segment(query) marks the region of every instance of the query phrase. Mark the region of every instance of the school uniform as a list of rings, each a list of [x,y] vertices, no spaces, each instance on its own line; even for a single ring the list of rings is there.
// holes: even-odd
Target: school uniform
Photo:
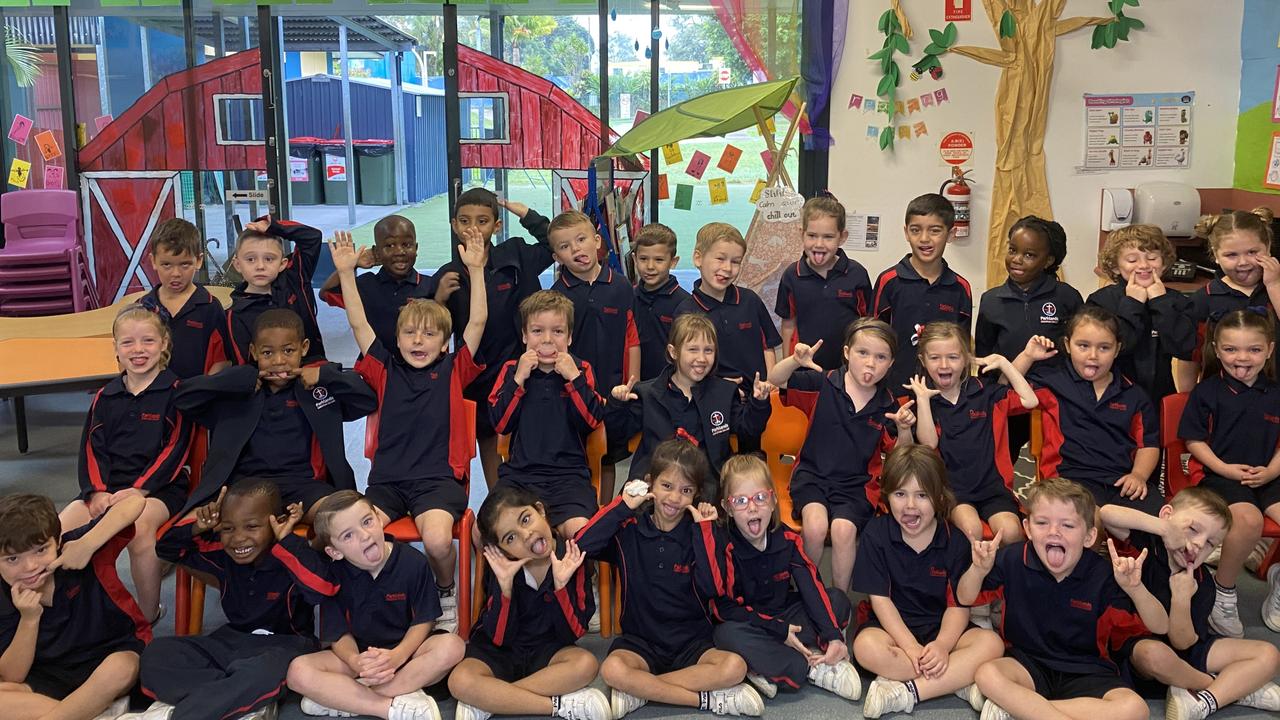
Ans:
[[[783,396],[784,404],[802,409],[809,418],[809,427],[804,443],[795,463],[790,483],[794,519],[799,522],[804,505],[819,503],[826,507],[830,519],[842,519],[852,522],[860,531],[873,516],[879,500],[878,483],[882,465],[881,454],[887,454],[896,443],[897,425],[884,415],[898,411],[899,404],[887,389],[880,388],[861,409],[857,409],[845,389],[846,367],[822,373],[805,368],[797,369],[790,378]]]
[[[398,543],[388,534],[385,538],[390,545],[390,555],[377,577],[345,561],[334,562],[330,566],[332,581],[339,588],[336,594],[323,600],[319,610],[320,638],[324,643],[334,643],[346,635],[351,635],[362,652],[370,647],[395,648],[412,626],[436,622],[442,613],[435,580],[425,555],[410,546]]]
[[[930,407],[938,437],[938,450],[947,468],[949,483],[956,497],[957,503],[971,505],[984,521],[1001,511],[1018,515],[1019,506],[1011,491],[1015,470],[1006,451],[1009,415],[1026,413],[1016,392],[1005,385],[972,377],[964,380],[955,404],[939,394],[930,398]]]
[[[236,364],[248,364],[252,362],[249,346],[253,339],[255,321],[268,309],[285,308],[295,311],[302,320],[305,338],[309,341],[309,350],[303,362],[307,364],[325,358],[324,346],[316,315],[316,307],[312,279],[324,244],[321,231],[316,228],[291,221],[272,221],[267,233],[294,244],[294,250],[288,257],[285,267],[273,282],[270,293],[249,293],[247,282],[242,282],[232,291],[232,307],[226,311],[226,331],[231,343],[227,353],[229,359]]]
[[[940,277],[931,283],[920,275],[911,264],[909,253],[893,267],[881,272],[875,284],[873,310],[874,316],[890,324],[897,336],[898,344],[893,365],[886,378],[885,387],[895,394],[906,394],[901,388],[918,370],[916,351],[920,332],[927,323],[935,321],[951,321],[968,328],[972,314],[972,298],[970,286],[967,280],[952,270],[943,259]]]
[[[304,508],[338,489],[355,489],[354,473],[346,460],[342,424],[366,416],[378,407],[374,391],[352,371],[343,371],[338,364],[326,363],[319,367],[319,383],[309,389],[297,380],[276,393],[265,385],[258,389],[258,368],[252,365],[233,366],[215,375],[189,379],[180,384],[174,400],[176,406],[195,421],[210,429],[209,449],[200,484],[193,490],[184,507],[184,512],[208,503],[217,496],[219,489],[237,477],[265,477],[276,482],[286,503],[303,502]]]
[[[80,499],[87,503],[94,493],[114,493],[127,488],[137,489],[161,501],[172,516],[182,508],[187,496],[189,478],[186,466],[193,430],[191,421],[179,411],[176,399],[177,375],[165,368],[138,396],[131,393],[126,386],[124,372],[109,382],[94,395],[82,435],[79,461]]]
[[[474,450],[469,433],[457,430],[466,422],[463,389],[482,372],[484,365],[475,361],[468,345],[463,344],[455,354],[445,353],[425,368],[414,368],[399,353],[376,338],[353,368],[375,392],[378,410],[367,419],[374,442],[366,497],[393,520],[406,515],[414,518],[431,509],[444,509],[457,520],[467,508],[466,480]]]
[[[636,322],[641,351],[641,365],[639,377],[643,381],[653,378],[670,362],[667,350],[670,330],[678,308],[691,297],[690,293],[682,288],[674,276],[668,276],[667,281],[654,290],[646,289],[641,282],[634,285],[635,297]]]
[[[1204,378],[1191,392],[1179,423],[1178,436],[1185,441],[1203,441],[1225,463],[1265,467],[1272,461],[1280,444],[1280,391],[1275,382],[1260,374],[1251,387],[1222,372],[1217,375]],[[1193,482],[1213,491],[1229,504],[1244,503],[1254,505],[1263,511],[1280,501],[1280,482],[1273,481],[1259,487],[1248,487],[1237,481],[1223,478],[1211,472],[1193,456],[1188,463]]]
[[[412,299],[433,299],[437,287],[432,278],[414,270],[407,277],[396,277],[384,266],[377,271],[359,274],[356,278],[356,284],[367,321],[378,339],[387,348],[394,351],[398,346],[397,321],[401,308]],[[320,299],[332,307],[346,308],[341,286],[320,291]]]
[[[1212,327],[1227,314],[1236,310],[1252,310],[1261,314],[1268,312],[1274,314],[1269,295],[1264,284],[1260,282],[1248,295],[1230,286],[1220,277],[1215,277],[1205,285],[1190,294],[1191,303],[1190,316],[1196,322],[1197,334],[1193,358],[1194,362],[1203,362],[1202,354],[1205,342],[1212,339]]]
[[[712,636],[717,648],[743,656],[752,672],[762,675],[783,689],[795,691],[805,684],[810,669],[807,659],[783,646],[792,625],[801,627],[796,635],[805,646],[824,651],[828,643],[842,639],[852,611],[846,594],[824,586],[815,566],[804,553],[802,536],[782,526],[767,531],[764,550],[757,550],[730,519],[726,530],[707,522],[697,523],[703,542],[693,544],[696,553],[695,572],[709,574],[716,591],[710,606],[717,625]]]
[[[1024,290],[1011,280],[984,292],[980,299],[978,316],[974,334],[974,348],[977,358],[995,353],[1013,360],[1021,353],[1032,336],[1041,335],[1057,340],[1061,337],[1067,322],[1084,303],[1079,291],[1049,273],[1045,273],[1028,288]]]
[[[1116,283],[1101,288],[1090,295],[1086,302],[1111,311],[1119,320],[1121,348],[1115,364],[1119,372],[1133,379],[1155,403],[1176,392],[1172,369],[1172,358],[1191,361],[1197,345],[1197,324],[1192,313],[1192,299],[1176,290],[1166,290],[1165,294],[1142,303],[1128,296],[1124,284]]]
[[[110,654],[125,651],[139,653],[152,638],[151,626],[116,572],[116,560],[135,534],[130,526],[108,541],[95,553],[87,566],[79,570],[60,568],[53,571],[54,588],[51,606],[44,607],[40,616],[32,665],[21,682],[29,686],[34,693],[61,700],[80,687]],[[20,623],[20,613],[13,604],[11,586],[0,581],[0,649],[6,649],[12,644]],[[62,544],[81,538],[100,521],[95,521],[62,534]]]
[[[844,362],[843,347],[845,331],[852,322],[869,314],[871,309],[872,289],[867,271],[861,264],[848,258],[843,249],[837,249],[837,260],[824,277],[812,269],[805,255],[784,269],[778,284],[775,312],[782,320],[795,320],[796,328],[786,354],[792,353],[796,343],[802,342],[812,346],[820,340],[824,343],[814,354],[815,361],[826,370],[835,369]]]
[[[185,302],[176,314],[169,312],[159,297],[159,288],[154,288],[139,300],[140,304],[160,315],[169,328],[171,339],[171,356],[166,368],[172,371],[181,379],[206,374],[214,365],[228,360],[230,340],[226,333],[226,311],[219,300],[212,295],[204,286],[197,284],[193,293]]]

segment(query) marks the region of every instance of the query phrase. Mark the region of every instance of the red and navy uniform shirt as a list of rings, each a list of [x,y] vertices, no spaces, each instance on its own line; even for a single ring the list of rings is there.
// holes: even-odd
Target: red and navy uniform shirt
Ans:
[[[1111,381],[1099,400],[1091,381],[1080,378],[1069,360],[1058,367],[1036,366],[1028,376],[1036,391],[1042,413],[1043,445],[1040,460],[1040,474],[1044,477],[1064,477],[1081,482],[1090,482],[1111,486],[1121,477],[1133,471],[1133,461],[1138,449],[1159,447],[1159,418],[1156,410],[1141,388],[1127,378],[1113,371]]]
[[[1190,294],[1191,302],[1190,316],[1196,322],[1197,332],[1193,361],[1202,362],[1202,353],[1205,342],[1211,333],[1211,328],[1227,314],[1236,310],[1253,309],[1260,313],[1266,311],[1274,313],[1266,288],[1261,282],[1248,295],[1226,284],[1221,277],[1215,277],[1202,287]]]
[[[943,615],[947,609],[960,606],[955,597],[955,588],[971,561],[970,541],[962,532],[943,520],[937,521],[932,541],[925,549],[918,552],[904,541],[900,525],[891,515],[881,515],[872,519],[860,534],[857,555],[852,577],[853,591],[889,598],[910,631],[918,638],[935,638],[941,627]]]
[[[628,368],[628,355],[630,348],[638,346],[640,342],[635,317],[635,292],[624,277],[605,264],[594,282],[588,283],[578,278],[563,267],[551,289],[571,299],[574,307],[574,322],[570,352],[590,364],[596,377],[603,387],[611,388],[624,383],[637,368]]]
[[[1002,285],[988,290],[981,296],[974,337],[974,352],[977,357],[984,357],[994,352],[1012,360],[1021,353],[1032,336],[1041,335],[1057,340],[1062,334],[1068,321],[1083,304],[1083,299],[1076,289],[1047,273],[1025,291],[1010,279]]]
[[[691,297],[677,309],[676,316],[691,313],[704,313],[711,319],[717,330],[716,375],[726,378],[742,378],[744,388],[749,389],[756,372],[763,381],[767,376],[764,354],[781,344],[781,338],[771,316],[759,296],[751,290],[731,284],[726,290],[723,301],[718,301],[701,290],[702,280],[697,280]]]
[[[882,272],[875,283],[873,310],[874,316],[890,324],[899,339],[893,365],[886,378],[886,385],[893,393],[906,392],[899,390],[917,370],[917,353],[918,335],[927,323],[935,321],[951,321],[968,328],[972,314],[972,298],[970,286],[967,280],[950,269],[945,260],[939,278],[932,283],[920,276],[911,264],[909,253],[897,265]]]
[[[1120,547],[1121,554],[1137,557],[1144,549],[1148,551],[1148,556],[1142,567],[1142,583],[1168,612],[1171,607],[1172,594],[1169,581],[1171,573],[1168,551],[1161,536],[1138,531],[1130,531],[1129,537]],[[1215,580],[1208,567],[1202,564],[1194,570],[1197,587],[1190,601],[1190,615],[1193,629],[1199,641],[1206,640],[1215,635],[1209,625],[1209,620],[1216,598]]]
[[[485,641],[495,646],[505,648],[521,655],[537,655],[543,648],[572,646],[585,632],[595,609],[591,580],[593,563],[582,563],[564,588],[556,589],[552,570],[549,566],[544,577],[537,585],[527,569],[519,569],[512,583],[511,597],[504,596],[496,577],[490,569],[485,572],[484,585],[487,598],[479,620],[472,632],[471,639]],[[556,549],[557,556],[563,557],[563,547]]]
[[[128,488],[135,488],[151,494],[172,483],[187,484],[186,464],[192,436],[192,423],[181,414],[172,400],[179,377],[167,369],[161,371],[148,387],[136,396],[125,387],[124,374],[113,379],[96,394],[90,408],[81,440],[79,465],[80,499],[87,501],[90,495],[97,492],[113,493]]]
[[[445,353],[429,366],[419,369],[405,363],[398,350],[390,350],[376,338],[354,369],[377,394],[379,410],[367,419],[372,425],[375,443],[368,483],[422,480],[453,479],[461,482],[466,478],[474,447],[467,444],[471,432],[452,431],[463,426],[465,415],[463,391],[483,370],[484,365],[476,362],[466,344],[455,354]]]
[[[145,620],[139,607],[116,572],[116,559],[133,537],[133,528],[129,527],[108,541],[95,553],[86,567],[79,570],[59,568],[54,571],[52,605],[44,608],[40,615],[33,664],[69,667],[102,660],[110,653],[121,651],[141,652],[152,637],[151,624]],[[20,612],[13,606],[11,587],[0,581],[0,648],[7,649],[14,640],[20,621]],[[80,538],[93,528],[100,519],[62,534],[62,543]]]
[[[791,482],[818,482],[832,484],[878,484],[882,463],[882,455],[891,451],[896,442],[897,426],[884,415],[898,411],[899,404],[887,389],[880,389],[866,405],[858,410],[843,386],[847,368],[843,366],[838,369],[822,373],[805,368],[797,369],[790,378],[783,399],[784,404],[800,408],[809,417],[809,429],[800,453],[796,460]]]
[[[996,592],[1004,601],[1004,616],[1000,630],[1007,646],[1015,647],[1051,670],[1073,674],[1118,674],[1118,667],[1111,654],[1131,638],[1149,633],[1136,612],[1132,602],[1115,581],[1109,560],[1086,549],[1069,575],[1059,582],[1048,570],[1027,541],[1000,548],[993,567],[982,583],[983,590]]]
[[[501,478],[512,472],[518,477],[537,476],[547,478],[578,476],[585,480],[591,479],[586,459],[586,437],[603,421],[604,403],[597,393],[592,368],[587,362],[577,360],[580,375],[569,383],[555,371],[545,372],[535,367],[521,388],[514,380],[517,360],[505,363],[489,398],[491,419],[497,434],[510,434],[510,457],[499,469]]]
[[[226,333],[226,312],[221,303],[204,286],[196,285],[193,293],[187,300],[177,314],[171,314],[159,299],[159,289],[155,288],[142,297],[139,302],[145,307],[159,314],[167,323],[171,337],[171,357],[166,367],[181,379],[206,374],[213,365],[228,360],[230,340]]]
[[[641,283],[634,286],[636,305],[636,322],[641,350],[640,380],[647,380],[656,376],[670,362],[667,350],[670,329],[678,308],[692,296],[681,287],[674,276],[670,276],[663,285],[654,290],[645,289]]]
[[[1006,450],[1008,439],[1007,419],[1009,415],[1025,413],[1018,395],[1006,385],[974,377],[964,380],[959,396],[954,404],[939,394],[930,398],[931,410],[938,436],[938,450],[946,465],[950,483],[958,502],[969,503],[987,499],[1012,487],[1013,468]]]
[[[316,305],[312,279],[324,243],[320,229],[284,220],[272,222],[267,234],[276,236],[294,244],[294,250],[288,257],[286,265],[272,284],[271,292],[266,294],[248,293],[246,281],[241,283],[232,291],[232,305],[226,314],[226,327],[231,343],[227,351],[228,359],[237,364],[252,363],[248,347],[253,339],[254,324],[259,316],[268,309],[283,308],[294,310],[302,320],[305,338],[309,341],[309,350],[305,361],[309,363],[325,356],[323,341],[316,316]]]
[[[378,339],[386,348],[395,349],[398,345],[397,322],[400,310],[410,299],[433,299],[436,288],[432,278],[421,274],[415,270],[408,276],[398,279],[383,266],[376,272],[363,273],[357,276],[356,283],[367,321]],[[332,307],[346,308],[341,286],[320,291],[320,299]]]
[[[1191,392],[1179,422],[1178,436],[1185,441],[1204,441],[1224,463],[1265,467],[1271,462],[1280,443],[1280,394],[1275,383],[1260,374],[1251,387],[1221,372],[1216,376],[1204,378]],[[1205,466],[1192,456],[1189,466],[1193,482],[1198,483],[1206,473]]]
[[[672,530],[665,532],[655,526],[651,513],[632,511],[619,496],[599,511],[576,535],[577,544],[590,558],[608,562],[620,569],[622,600],[620,622],[622,632],[645,640],[669,656],[703,638],[710,643],[713,628],[708,606],[716,590],[702,581],[707,574],[695,572],[695,544],[704,542],[700,528],[686,513]]]
[[[1086,302],[1110,310],[1119,320],[1121,348],[1115,364],[1117,369],[1140,385],[1154,402],[1176,392],[1172,370],[1172,358],[1191,360],[1196,349],[1197,324],[1192,315],[1192,300],[1187,296],[1175,290],[1166,290],[1165,294],[1142,303],[1128,296],[1125,291],[1125,285],[1117,283],[1103,287],[1090,295]]]
[[[397,542],[387,534],[385,539],[391,546],[390,555],[377,577],[345,561],[334,562],[331,567],[334,582],[338,587],[337,594],[322,601],[320,608],[320,639],[325,642],[335,642],[350,633],[362,651],[369,647],[392,648],[398,645],[412,626],[435,622],[442,614],[434,576],[423,553]]]
[[[316,479],[324,476],[324,464],[311,424],[302,409],[292,383],[276,391],[264,384],[259,392],[263,394],[264,402],[259,420],[243,449],[235,468],[235,475],[242,477],[256,477],[272,479]]]
[[[867,271],[861,264],[848,258],[842,249],[837,249],[837,259],[825,278],[813,270],[804,255],[783,271],[778,285],[775,313],[784,320],[795,319],[796,329],[786,353],[790,354],[797,342],[813,345],[822,339],[823,344],[814,355],[816,362],[825,369],[835,369],[845,361],[842,350],[845,331],[850,323],[870,313],[872,289]]]

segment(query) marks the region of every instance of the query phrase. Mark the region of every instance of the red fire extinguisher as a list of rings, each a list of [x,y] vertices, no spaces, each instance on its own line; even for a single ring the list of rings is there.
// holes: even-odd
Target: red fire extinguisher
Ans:
[[[958,166],[952,168],[952,176],[941,185],[939,192],[952,203],[955,211],[954,237],[960,239],[968,237],[970,228],[970,203],[971,189],[968,183],[968,175],[970,171],[962,171]]]

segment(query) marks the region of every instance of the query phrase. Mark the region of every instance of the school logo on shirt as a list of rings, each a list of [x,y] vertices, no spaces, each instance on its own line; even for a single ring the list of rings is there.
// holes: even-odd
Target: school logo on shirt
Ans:
[[[75,598],[79,594],[81,590],[81,586],[76,585],[67,589],[64,597],[68,600]]]
[[[988,417],[988,412],[984,410],[980,410],[971,409],[969,412],[969,416],[971,420],[983,419]]]
[[[1264,413],[1263,418],[1266,422],[1274,424],[1280,424],[1280,416],[1269,414]]]
[[[718,435],[729,431],[730,429],[726,422],[724,414],[720,411],[713,411],[709,417],[712,435]]]
[[[784,570],[772,576],[772,580],[776,582],[781,582],[786,581],[790,579],[791,575],[790,571]]]
[[[837,299],[853,299],[854,295],[853,291],[847,290],[837,290]]]
[[[602,313],[606,315],[615,315],[619,314],[619,309],[615,307],[604,306],[602,309]]]
[[[946,313],[955,313],[955,307],[950,304],[940,303],[938,306],[938,311]]]
[[[1088,601],[1075,599],[1070,599],[1070,605],[1073,609],[1077,609],[1091,612],[1093,609],[1092,603]]]
[[[162,418],[159,413],[148,413],[144,412],[140,414],[140,419],[144,421],[160,421]]]
[[[931,566],[929,569],[930,576],[932,577],[943,578],[947,577],[947,573],[945,569]]]
[[[322,386],[317,386],[312,391],[312,395],[316,402],[315,406],[317,410],[322,409],[332,404],[337,400],[329,395],[328,389]]]
[[[499,292],[503,292],[511,290],[513,286],[511,282],[506,282],[498,285],[496,289]]]
[[[402,593],[389,593],[385,595],[385,602],[397,602],[406,600],[406,593],[400,592]]]
[[[292,305],[296,303],[297,299],[297,294],[291,294],[287,300],[287,304]]]
[[[202,322],[195,320],[186,320],[185,322],[186,326],[191,328],[198,329],[203,329],[204,325]]]
[[[266,594],[266,601],[276,601],[280,599],[281,593],[277,591],[271,591]]]
[[[753,327],[753,323],[748,321],[749,322],[741,322],[737,325],[739,330],[749,330]]]
[[[1042,315],[1039,321],[1044,324],[1058,324],[1060,319],[1057,315],[1057,309],[1055,303],[1051,302],[1045,302],[1041,309]]]
[[[1108,408],[1112,410],[1121,411],[1127,411],[1127,406],[1125,403],[1117,402],[1112,402],[1108,404]]]
[[[685,564],[673,563],[673,572],[681,574],[691,574],[691,564]]]

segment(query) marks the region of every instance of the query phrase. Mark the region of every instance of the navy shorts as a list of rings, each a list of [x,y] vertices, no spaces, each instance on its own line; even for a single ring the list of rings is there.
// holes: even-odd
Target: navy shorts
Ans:
[[[489,668],[495,678],[511,683],[521,680],[547,667],[556,653],[565,647],[574,647],[570,645],[556,645],[552,644],[530,648],[526,647],[512,648],[495,646],[487,637],[474,636],[467,645],[465,657],[479,660]]]
[[[693,666],[698,663],[703,654],[715,647],[711,634],[691,640],[682,646],[674,649],[662,648],[647,640],[634,635],[622,634],[615,639],[610,646],[609,654],[619,650],[625,650],[640,656],[646,663],[651,674],[659,675]]]
[[[1095,482],[1085,482],[1079,483],[1092,492],[1098,507],[1110,504],[1136,509],[1153,516],[1158,515],[1164,500],[1157,486],[1149,480],[1147,484],[1148,491],[1146,497],[1142,499],[1127,498],[1121,496],[1119,487]]]
[[[365,493],[366,498],[376,507],[384,512],[393,521],[405,516],[415,518],[430,510],[445,510],[456,520],[461,517],[468,505],[467,492],[463,485],[452,478],[426,480],[378,482],[369,485]]]
[[[827,510],[829,522],[836,519],[842,519],[851,522],[860,532],[875,515],[876,510],[866,495],[866,483],[827,483],[802,474],[799,480],[793,475],[790,490],[793,507],[793,519],[797,522],[802,522],[801,513],[806,504],[821,503]]]
[[[1066,700],[1075,698],[1086,697],[1102,699],[1108,692],[1117,689],[1128,688],[1119,673],[1110,673],[1103,671],[1081,674],[1063,672],[1049,667],[1016,648],[1011,648],[1006,655],[1018,661],[1032,678],[1035,692],[1048,700]]]
[[[607,446],[605,454],[602,459],[602,463],[606,465],[612,465],[630,456],[629,442],[632,436],[639,431],[638,425],[626,405],[619,403],[606,404],[603,418],[606,430],[606,440]]]
[[[590,519],[598,511],[599,506],[595,490],[588,481],[577,477],[545,478],[528,476],[516,477],[509,474],[505,477],[501,477],[495,487],[513,486],[528,490],[536,494],[542,501],[546,509],[549,523],[553,529],[569,519],[578,518]]]
[[[1249,487],[1237,482],[1213,475],[1206,474],[1198,485],[1214,492],[1230,505],[1239,503],[1244,504],[1252,504],[1264,512],[1270,507],[1280,502],[1280,480],[1274,480],[1260,487]]]
[[[981,498],[961,497],[957,494],[957,503],[972,506],[982,520],[987,521],[995,515],[1004,512],[1019,516],[1020,510],[1017,500],[1008,489],[1001,485],[998,491]]]
[[[294,503],[301,503],[303,513],[308,512],[315,503],[327,496],[336,492],[335,488],[327,482],[311,478],[305,479],[274,479],[281,495],[282,502],[286,507]]]

